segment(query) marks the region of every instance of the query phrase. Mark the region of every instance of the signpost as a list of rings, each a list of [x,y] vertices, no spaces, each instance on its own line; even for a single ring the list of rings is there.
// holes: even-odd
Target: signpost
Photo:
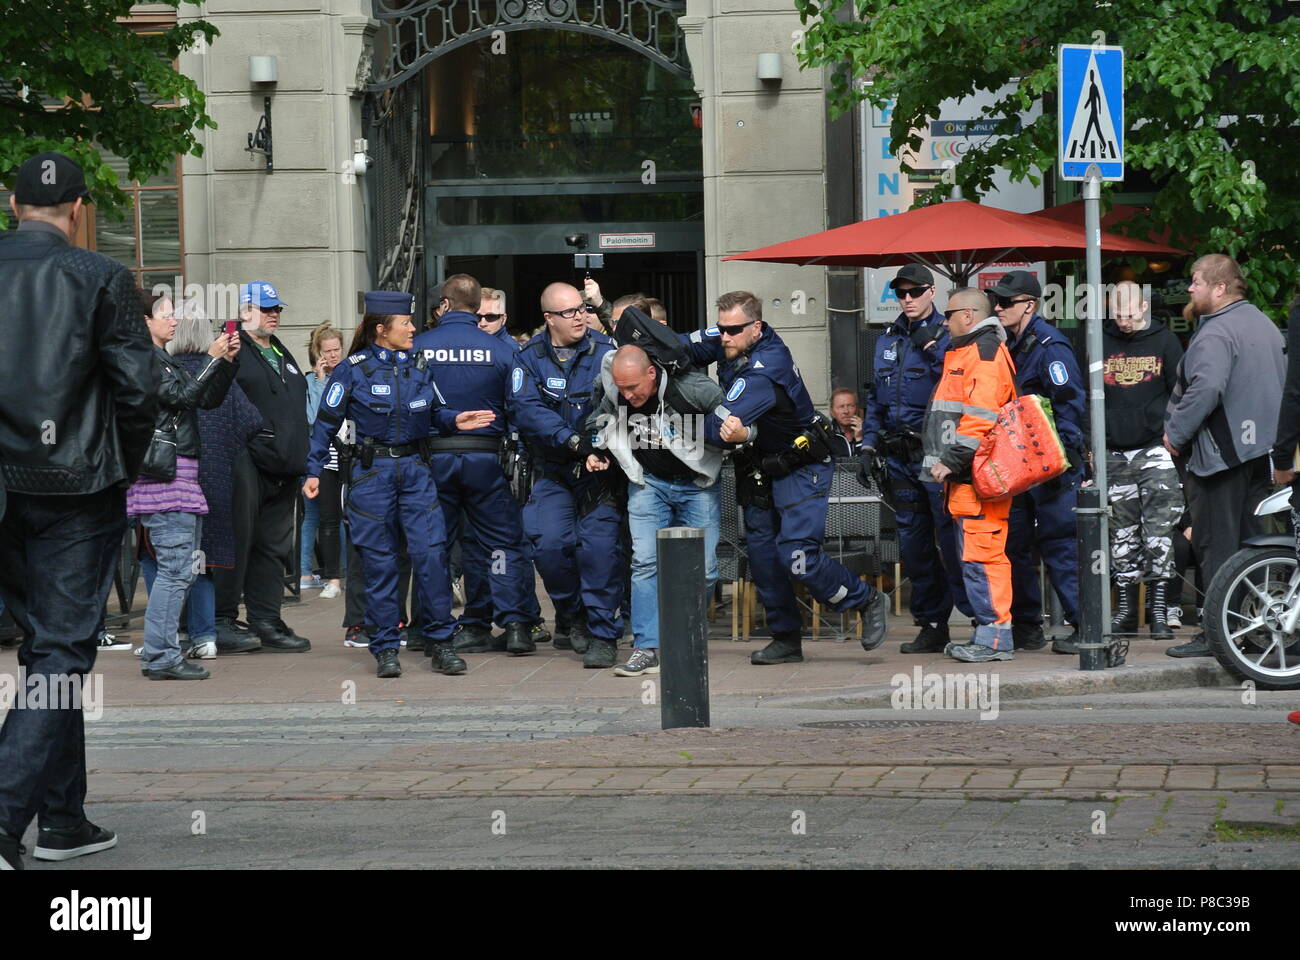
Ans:
[[[1124,113],[1123,48],[1097,45],[1061,44],[1058,49],[1058,162],[1061,179],[1084,182],[1087,296],[1088,300],[1089,409],[1095,482],[1094,490],[1081,493],[1078,511],[1080,527],[1086,526],[1094,535],[1080,538],[1088,552],[1081,550],[1080,605],[1080,670],[1099,670],[1105,668],[1110,619],[1109,560],[1102,325],[1106,308],[1102,294],[1100,259],[1100,188],[1103,180],[1123,180],[1125,131]]]

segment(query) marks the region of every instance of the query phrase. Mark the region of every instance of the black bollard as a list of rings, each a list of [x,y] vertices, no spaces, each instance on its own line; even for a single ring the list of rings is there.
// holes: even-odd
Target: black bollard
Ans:
[[[1076,512],[1079,573],[1079,634],[1080,640],[1079,669],[1087,671],[1104,670],[1106,663],[1105,647],[1109,625],[1109,613],[1103,610],[1102,586],[1104,578],[1109,575],[1109,550],[1101,545],[1102,530],[1099,488],[1093,483],[1079,488]]]
[[[704,530],[692,527],[670,527],[657,532],[657,560],[661,681],[661,729],[709,726],[708,639]]]

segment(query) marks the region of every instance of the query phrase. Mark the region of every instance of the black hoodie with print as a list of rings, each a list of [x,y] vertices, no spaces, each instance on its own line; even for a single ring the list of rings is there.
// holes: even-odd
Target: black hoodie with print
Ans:
[[[1113,320],[1105,321],[1103,333],[1106,433],[1107,449],[1128,450],[1157,445],[1162,441],[1166,407],[1177,377],[1177,366],[1184,352],[1176,336],[1160,321],[1153,318],[1145,328],[1125,335]]]

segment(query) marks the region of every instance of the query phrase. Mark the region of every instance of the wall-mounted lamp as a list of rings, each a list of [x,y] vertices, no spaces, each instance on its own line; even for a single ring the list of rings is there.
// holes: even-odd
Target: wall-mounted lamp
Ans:
[[[763,81],[782,82],[783,76],[781,53],[760,53],[757,57],[757,79]]]
[[[270,95],[264,98],[264,112],[255,131],[248,134],[248,145],[245,152],[265,154],[266,159],[266,170],[268,174],[273,172],[272,119]],[[265,56],[249,56],[249,79],[251,84],[275,84],[278,80],[277,61],[275,55]]]

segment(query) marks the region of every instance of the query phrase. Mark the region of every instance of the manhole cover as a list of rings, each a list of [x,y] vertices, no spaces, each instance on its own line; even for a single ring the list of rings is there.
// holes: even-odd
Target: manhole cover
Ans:
[[[933,725],[947,724],[949,721],[909,720],[835,720],[803,723],[799,727],[817,729],[887,728],[906,728]]]

